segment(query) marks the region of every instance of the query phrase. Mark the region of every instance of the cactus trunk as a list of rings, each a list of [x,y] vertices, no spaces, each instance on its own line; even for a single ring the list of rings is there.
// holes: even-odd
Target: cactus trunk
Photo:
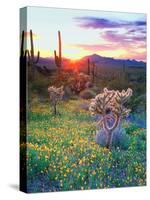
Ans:
[[[32,66],[38,63],[39,61],[40,56],[40,52],[38,50],[37,56],[35,59],[34,50],[33,35],[32,30],[30,30],[30,39],[31,49],[29,53],[28,54],[28,60],[30,65]]]
[[[34,51],[33,38],[32,30],[30,30],[30,37],[31,49],[31,53],[30,51],[32,59],[34,59]]]
[[[24,31],[22,31],[21,41],[21,45],[20,56],[23,57],[24,53]]]
[[[90,60],[88,58],[88,75],[90,75]]]
[[[62,61],[62,48],[61,39],[61,35],[60,31],[58,31],[58,35],[59,45],[59,56],[60,66],[63,64],[61,63]]]
[[[58,51],[59,51],[57,56],[57,53],[55,49],[54,52],[55,63],[57,67],[57,68],[61,68],[62,66],[62,46],[61,37],[61,33],[62,32],[58,31]]]
[[[110,149],[112,142],[113,132],[108,132],[107,136],[106,147],[106,148]]]

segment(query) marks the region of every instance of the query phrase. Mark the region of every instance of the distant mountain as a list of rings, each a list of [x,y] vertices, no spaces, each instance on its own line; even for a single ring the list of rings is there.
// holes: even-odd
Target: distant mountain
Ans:
[[[141,67],[145,68],[146,67],[146,63],[142,61],[137,61],[133,59],[134,60],[126,59],[117,59],[109,57],[105,57],[95,54],[91,55],[89,55],[82,58],[81,59],[76,61],[76,65],[77,65],[82,68],[87,67],[87,61],[89,58],[90,62],[95,62],[96,66],[99,67],[122,67],[124,64],[127,67],[139,68]],[[43,68],[44,65],[47,69],[52,70],[53,70],[57,68],[54,61],[54,58],[44,58],[40,57],[38,65],[41,68]],[[71,64],[71,60],[66,58],[63,58],[63,65],[69,67]]]
[[[45,66],[49,69],[56,69],[56,66],[53,58],[44,58],[40,57],[38,64],[38,66],[41,66],[39,67],[44,66]]]
[[[89,57],[90,61],[98,63],[98,62],[107,61],[114,61],[114,58],[107,57],[103,57],[99,55],[95,54],[91,54],[93,55],[86,56],[81,59],[82,60],[87,60]]]
[[[88,58],[91,62],[95,62],[97,65],[97,66],[101,65],[99,66],[103,65],[104,66],[112,67],[113,65],[118,66],[125,64],[125,66],[132,67],[146,67],[146,63],[142,61],[137,61],[133,59],[134,60],[126,59],[116,59],[109,57],[105,57],[95,54],[87,56],[86,56],[81,59],[80,62],[84,62],[86,61],[87,63]]]

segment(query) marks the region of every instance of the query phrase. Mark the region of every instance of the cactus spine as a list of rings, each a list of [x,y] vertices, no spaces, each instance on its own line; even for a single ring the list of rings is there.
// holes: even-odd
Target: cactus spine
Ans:
[[[58,31],[58,48],[59,52],[57,56],[57,53],[55,49],[54,52],[55,63],[58,68],[61,68],[62,66],[62,46],[61,37],[61,33],[62,32]]]

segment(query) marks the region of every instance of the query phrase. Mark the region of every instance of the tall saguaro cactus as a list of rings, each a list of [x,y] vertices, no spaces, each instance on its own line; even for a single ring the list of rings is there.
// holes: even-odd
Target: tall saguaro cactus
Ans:
[[[61,68],[62,66],[62,46],[61,37],[61,33],[62,32],[58,31],[58,48],[59,52],[57,56],[57,53],[55,49],[54,52],[55,63],[58,68]]]
[[[96,74],[96,66],[94,61],[92,64],[92,78],[93,82],[94,82]]]
[[[23,63],[26,64],[27,59],[29,64],[30,65],[32,66],[38,63],[39,62],[40,52],[38,51],[36,59],[34,55],[34,50],[33,35],[32,30],[30,30],[30,38],[31,48],[30,52],[29,50],[24,48],[24,43],[25,33],[26,32],[22,31],[21,41],[20,56],[20,64],[23,65]]]
[[[20,65],[23,66],[21,67],[26,66],[27,57],[28,51],[29,50],[24,50],[24,34],[25,36],[24,31],[22,31],[21,39],[21,43],[20,54]]]
[[[33,66],[34,65],[38,63],[39,61],[40,53],[38,50],[37,56],[35,59],[34,50],[33,35],[32,30],[30,30],[30,38],[31,48],[30,53],[28,50],[28,58],[29,64]]]
[[[87,61],[88,63],[88,75],[90,75],[90,61],[89,57]]]
[[[123,67],[122,68],[123,74],[122,78],[123,76],[125,81],[129,79],[127,79],[128,77],[127,78],[126,67],[126,63],[127,62],[123,61]]]

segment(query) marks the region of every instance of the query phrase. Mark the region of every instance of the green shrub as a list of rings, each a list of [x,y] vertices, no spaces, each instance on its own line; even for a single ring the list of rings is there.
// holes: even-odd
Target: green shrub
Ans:
[[[133,132],[138,128],[136,124],[130,124],[126,129],[126,133],[130,135],[132,135]]]
[[[126,133],[125,129],[121,128],[118,128],[113,131],[112,143],[112,147],[117,148],[124,149],[122,150],[127,150],[129,146],[130,142],[130,138]],[[102,128],[101,130],[97,132],[95,139],[98,144],[104,147],[105,147],[107,138],[106,139],[106,134],[104,130]]]
[[[86,99],[90,99],[95,97],[96,95],[96,93],[90,89],[86,89],[82,91],[81,91],[79,95],[80,95],[81,98]]]

